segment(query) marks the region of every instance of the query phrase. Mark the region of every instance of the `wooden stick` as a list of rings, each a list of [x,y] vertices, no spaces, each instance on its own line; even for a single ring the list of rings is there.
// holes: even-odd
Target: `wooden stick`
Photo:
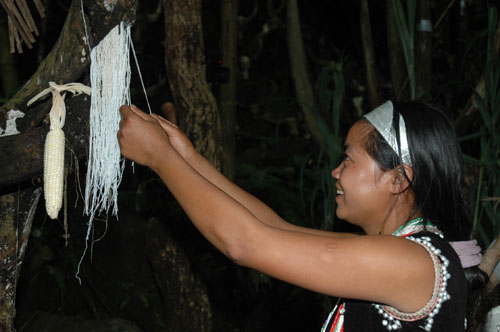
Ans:
[[[30,49],[32,47],[31,45],[35,40],[19,11],[12,0],[8,0],[4,3],[8,6],[7,14],[13,18],[13,22],[16,26],[16,28],[23,38],[23,39]]]
[[[10,52],[11,53],[15,53],[15,37],[14,39],[15,28],[12,23],[10,17],[7,17],[8,19],[9,40]]]
[[[4,1],[0,1],[0,3],[4,8],[14,28],[10,31],[13,32],[20,33],[21,36],[29,48],[33,48],[28,38],[25,34],[18,21],[17,21],[10,8],[10,4],[8,2]]]
[[[30,29],[30,31],[35,33],[36,36],[39,36],[39,32],[34,21],[28,6],[25,0],[16,0],[17,7],[18,7],[21,12],[24,19]]]
[[[46,17],[44,8],[42,2],[41,4],[41,0],[34,0],[35,7],[36,7],[42,19]]]
[[[23,53],[22,44],[18,31],[15,26],[11,17],[8,17],[9,23],[9,35],[11,36],[13,44],[12,43],[11,53],[15,53],[15,50],[17,46],[18,53],[22,54]],[[15,46],[14,44],[15,41]]]

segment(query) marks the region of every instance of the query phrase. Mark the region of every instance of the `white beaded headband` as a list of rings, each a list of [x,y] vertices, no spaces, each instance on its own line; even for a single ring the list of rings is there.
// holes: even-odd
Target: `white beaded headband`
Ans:
[[[382,136],[395,152],[399,155],[399,150],[396,137],[396,133],[392,125],[393,121],[393,103],[389,100],[364,116]],[[399,137],[401,154],[401,158],[404,164],[412,165],[409,148],[405,123],[401,114],[399,114]]]

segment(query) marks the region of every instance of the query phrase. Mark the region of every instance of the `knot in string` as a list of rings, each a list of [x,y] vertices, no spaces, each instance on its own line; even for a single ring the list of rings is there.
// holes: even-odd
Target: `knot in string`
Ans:
[[[49,88],[47,88],[38,94],[28,101],[27,106],[29,106],[39,99],[43,98],[50,93],[52,93],[52,107],[49,114],[50,122],[50,130],[56,129],[60,129],[64,126],[66,113],[66,109],[64,101],[66,93],[64,92],[68,91],[74,94],[75,96],[84,93],[88,95],[92,94],[91,93],[91,88],[80,83],[68,83],[63,85],[59,85],[54,82],[49,82]]]

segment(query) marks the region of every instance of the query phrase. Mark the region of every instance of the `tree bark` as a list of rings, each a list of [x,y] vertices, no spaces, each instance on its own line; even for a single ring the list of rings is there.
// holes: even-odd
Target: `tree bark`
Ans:
[[[191,139],[195,147],[199,151],[216,167],[220,169],[221,165],[221,133],[219,116],[216,101],[210,90],[206,80],[206,68],[204,60],[204,51],[203,34],[201,20],[201,0],[163,0],[165,16],[165,29],[166,33],[165,46],[165,59],[170,88],[179,114],[179,122],[181,127]]]
[[[378,106],[382,103],[378,79],[378,74],[372,36],[368,0],[362,0],[360,8],[360,16],[361,34],[365,64],[368,95],[371,109],[372,109]]]
[[[407,75],[402,48],[396,24],[392,2],[392,0],[386,0],[386,11],[387,33],[388,54],[393,95],[396,100],[403,100],[408,98],[408,92],[404,88]]]
[[[230,179],[234,179],[235,168],[235,161],[236,139],[235,135],[236,123],[237,89],[237,28],[238,0],[223,0],[221,4],[221,39],[223,59],[223,64],[230,69],[230,73],[229,82],[220,86],[220,90],[219,103],[222,133],[223,165],[222,169],[225,175]]]
[[[432,81],[432,21],[430,5],[430,0],[422,0],[418,2],[418,8],[420,15],[416,39],[416,94],[418,98],[428,97],[431,89]]]
[[[15,193],[7,194],[0,197],[0,295],[0,331],[9,332],[14,331],[15,306],[16,286],[21,265],[24,257],[29,235],[31,231],[31,227],[37,204],[41,195],[41,188],[30,188],[28,189],[20,189]]]
[[[192,331],[208,332],[212,330],[212,312],[207,293],[204,285],[199,279],[192,269],[191,264],[185,252],[175,239],[163,230],[162,226],[158,220],[150,219],[148,223],[149,234],[155,234],[148,243],[148,258],[150,263],[161,294],[164,300],[165,316],[165,320],[169,323],[165,332]]]
[[[297,0],[289,0],[287,3],[287,35],[289,58],[294,87],[297,99],[304,115],[306,124],[309,129],[314,140],[320,144],[324,143],[324,136],[317,122],[314,112],[322,115],[322,112],[316,97],[313,86],[310,79],[309,74],[301,30],[299,14]]]

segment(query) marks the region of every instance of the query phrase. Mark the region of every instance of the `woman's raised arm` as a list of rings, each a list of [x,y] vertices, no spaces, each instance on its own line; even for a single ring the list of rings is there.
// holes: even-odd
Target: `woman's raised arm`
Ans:
[[[169,137],[172,145],[188,164],[206,179],[246,208],[257,218],[264,223],[270,226],[282,229],[334,237],[347,237],[356,236],[355,234],[345,233],[336,233],[297,226],[286,221],[267,205],[254,196],[244,190],[228,179],[221,173],[206,159],[198,152],[195,149],[185,134],[173,123],[157,115],[152,115],[158,121]],[[171,110],[170,114],[175,116],[175,110]]]
[[[385,303],[404,311],[414,311],[422,308],[431,296],[434,283],[434,269],[432,261],[424,248],[414,242],[390,236],[369,236],[340,238],[274,227],[261,221],[245,206],[196,171],[174,148],[160,125],[151,117],[128,107],[121,107],[122,119],[118,135],[123,156],[152,168],[162,179],[199,231],[217,248],[236,263],[252,268],[295,285],[328,295]]]

